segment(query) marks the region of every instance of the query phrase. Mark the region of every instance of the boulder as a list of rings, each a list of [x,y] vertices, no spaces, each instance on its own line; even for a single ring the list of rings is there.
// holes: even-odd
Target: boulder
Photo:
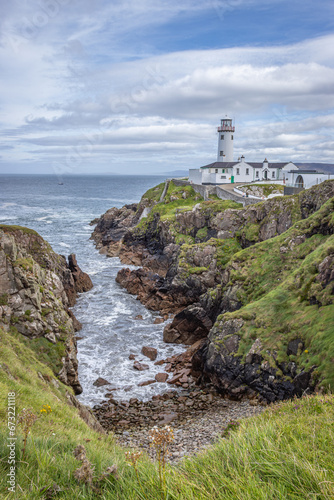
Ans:
[[[304,346],[302,339],[298,338],[293,340],[288,343],[287,354],[290,355],[297,355],[299,350],[303,350]]]
[[[179,373],[175,375],[170,379],[166,381],[168,382],[166,383],[170,384],[174,384],[179,381],[179,379],[184,375],[181,373]]]
[[[133,366],[136,370],[141,371],[148,370],[149,368],[149,366],[145,364],[141,363],[137,361],[135,361]]]
[[[94,386],[99,387],[107,385],[111,385],[110,382],[109,382],[105,379],[101,377],[99,377],[93,384]]]
[[[163,335],[163,340],[167,343],[180,343],[190,345],[207,336],[212,326],[212,321],[207,315],[206,311],[200,306],[195,304],[188,307],[175,316],[173,322],[165,327]]]
[[[155,379],[149,379],[151,380],[144,381],[139,383],[138,386],[141,387],[146,386],[157,382],[156,381]]]
[[[155,375],[155,379],[156,381],[161,383],[166,382],[169,376],[167,373],[159,373]]]
[[[148,357],[151,361],[155,361],[155,360],[157,357],[157,349],[156,349],[152,347],[143,346],[141,352],[144,356]]]

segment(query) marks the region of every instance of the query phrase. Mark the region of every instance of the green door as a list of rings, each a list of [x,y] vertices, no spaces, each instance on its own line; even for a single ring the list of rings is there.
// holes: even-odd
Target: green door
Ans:
[[[231,183],[234,183],[234,177],[232,174],[231,179]]]

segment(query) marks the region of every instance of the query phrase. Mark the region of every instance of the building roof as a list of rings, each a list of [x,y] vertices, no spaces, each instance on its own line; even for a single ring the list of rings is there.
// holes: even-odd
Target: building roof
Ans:
[[[239,163],[237,162],[216,162],[200,167],[201,169],[212,168],[231,168],[235,165]]]
[[[298,163],[298,162],[294,164],[299,168],[303,169],[304,170],[316,170],[319,172],[323,173],[334,174],[334,164],[332,164],[326,163],[328,164],[320,163]]]
[[[200,167],[201,169],[212,168],[233,168],[234,166],[238,166],[240,165],[240,161],[234,161],[232,162],[214,162],[210,164]],[[283,168],[291,162],[275,162],[273,163],[268,163],[268,168],[272,168],[281,169]],[[247,165],[251,166],[253,168],[263,169],[263,162],[243,162]]]
[[[269,161],[267,167],[270,168],[276,168],[280,169],[285,167],[283,166],[285,166],[291,162],[281,162],[269,163]],[[263,168],[263,163],[257,162],[246,162],[254,168]]]
[[[289,173],[307,174],[322,174],[324,173],[317,170],[304,170],[300,169],[298,170],[290,170]]]
[[[246,163],[254,168],[261,168],[263,167],[263,163],[261,162],[244,162]]]

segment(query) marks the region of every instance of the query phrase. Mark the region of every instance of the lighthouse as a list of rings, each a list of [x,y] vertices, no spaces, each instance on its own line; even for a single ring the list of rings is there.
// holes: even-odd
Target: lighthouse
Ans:
[[[229,162],[233,161],[233,144],[235,127],[232,124],[232,120],[226,116],[225,118],[221,119],[221,125],[217,128],[218,134],[218,147],[217,162]]]

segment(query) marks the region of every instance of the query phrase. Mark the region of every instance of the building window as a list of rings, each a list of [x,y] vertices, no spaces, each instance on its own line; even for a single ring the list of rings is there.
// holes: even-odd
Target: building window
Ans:
[[[256,171],[256,178],[259,178],[259,171]]]
[[[226,176],[223,176],[222,174],[221,179],[226,179]]]
[[[222,173],[225,173],[225,169],[222,169]]]
[[[220,151],[220,156],[224,156],[224,151]]]
[[[232,136],[231,134],[231,140],[235,139],[234,138],[233,134]]]
[[[246,175],[249,175],[249,168],[246,168]]]
[[[236,175],[240,175],[240,168],[236,168]]]
[[[275,178],[275,171],[273,171],[272,174],[272,178]]]
[[[221,136],[221,140],[224,140],[224,135],[222,134]]]
[[[218,173],[218,169],[215,169],[215,173]]]

